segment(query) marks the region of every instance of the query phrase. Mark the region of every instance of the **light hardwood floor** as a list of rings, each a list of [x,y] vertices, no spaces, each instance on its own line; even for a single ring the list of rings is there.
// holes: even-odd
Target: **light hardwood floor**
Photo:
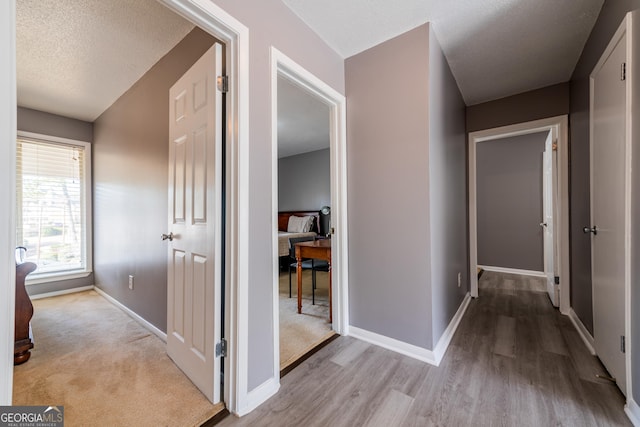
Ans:
[[[243,419],[229,416],[219,426],[530,426],[631,426],[623,411],[624,398],[615,386],[594,376],[606,373],[598,360],[589,353],[569,320],[552,307],[539,279],[485,272],[480,280],[480,297],[472,301],[440,366],[435,367],[349,337],[340,337],[281,379],[280,392]]]

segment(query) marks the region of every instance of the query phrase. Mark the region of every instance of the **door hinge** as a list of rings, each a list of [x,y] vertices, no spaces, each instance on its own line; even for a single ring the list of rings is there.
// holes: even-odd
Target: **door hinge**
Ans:
[[[626,79],[626,63],[622,63],[621,66],[621,81],[625,81]]]
[[[224,75],[225,76],[218,76],[217,79],[217,88],[220,92],[224,93],[228,93],[228,89],[229,81],[228,76]]]
[[[626,348],[625,343],[625,337],[624,335],[619,338],[621,338],[620,343],[620,349],[622,353],[625,353]]]
[[[560,283],[560,277],[558,276],[554,276],[554,283],[555,285],[559,285]]]
[[[217,343],[215,349],[215,353],[216,357],[227,357],[227,343],[226,339],[223,338],[220,342]]]

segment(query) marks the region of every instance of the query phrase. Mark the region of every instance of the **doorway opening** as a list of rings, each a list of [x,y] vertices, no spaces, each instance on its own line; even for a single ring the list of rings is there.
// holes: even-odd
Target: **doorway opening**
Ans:
[[[272,113],[272,188],[274,355],[274,374],[336,333],[344,333],[348,324],[347,311],[347,242],[345,97],[333,89],[273,47],[271,51]],[[295,318],[315,317],[316,337],[292,352],[282,347],[280,333],[289,334],[287,322],[298,323]],[[298,276],[295,257],[296,241],[290,251],[290,236],[279,235],[279,231],[310,232],[308,228],[316,234],[306,242],[299,242],[301,246],[309,244],[321,247],[322,255],[313,254],[313,263],[300,263],[302,274]],[[296,128],[306,119],[293,117],[303,111],[316,111],[318,119],[313,124],[309,123],[301,129]],[[305,133],[317,125],[316,145],[310,140],[306,150],[301,147],[300,141]],[[295,229],[296,217],[301,218],[307,217],[311,227]],[[289,298],[289,272],[291,272],[291,298]],[[300,190],[295,181],[306,181]],[[319,299],[313,304],[315,291]],[[298,277],[302,291],[298,293]],[[294,218],[290,229],[289,218]],[[286,316],[281,314],[281,310],[286,310]],[[313,193],[304,190],[313,188]],[[290,335],[281,338],[293,339]],[[291,118],[296,122],[287,123]]]
[[[478,298],[478,266],[490,270],[538,275],[545,278],[547,291],[554,306],[558,306],[563,314],[569,314],[570,306],[568,235],[568,171],[567,116],[546,119],[470,133],[469,138],[469,210],[471,295]],[[515,234],[523,234],[517,225],[510,231],[504,221],[491,227],[485,226],[496,220],[496,216],[488,215],[504,195],[496,193],[496,200],[486,200],[489,193],[482,193],[490,180],[504,184],[505,176],[492,176],[485,173],[478,161],[479,157],[496,161],[495,150],[508,143],[521,145],[527,140],[531,146],[544,153],[536,162],[541,179],[532,184],[529,176],[530,185],[539,190],[537,211],[523,210],[525,214],[530,216],[528,227],[529,238],[538,240],[537,249],[532,245],[537,259],[530,260],[531,254],[520,254],[520,259],[509,260],[516,269],[482,265],[479,261],[479,250],[483,251],[480,259],[485,261],[493,259],[506,249],[502,245],[494,246],[485,232],[500,231],[504,237],[511,237]],[[506,212],[507,215],[520,216],[515,212]],[[514,257],[513,251],[506,256]],[[493,251],[498,255],[487,253]]]
[[[224,399],[232,412],[237,412],[247,397],[246,365],[247,343],[247,303],[246,298],[247,278],[248,218],[246,214],[248,201],[248,102],[248,67],[248,29],[212,3],[202,4],[194,0],[167,0],[162,2],[173,10],[224,42],[227,48],[226,54],[227,70],[231,77],[226,102],[228,107],[225,125],[227,132],[227,153],[228,165],[226,187],[226,216],[234,219],[227,224],[225,244],[225,286],[227,291],[225,297],[228,309],[225,314],[225,335],[228,341],[228,357],[224,358],[226,377],[224,384]],[[16,122],[15,73],[15,43],[6,43],[7,64],[0,69],[4,84],[2,90],[14,95],[6,97],[1,108],[8,118],[0,124],[0,131],[10,140],[15,140]],[[3,173],[3,182],[8,182],[6,198],[8,202],[2,213],[7,219],[8,224],[15,224],[15,200],[10,189],[15,182],[11,176],[15,170],[15,146],[7,150],[7,167]],[[12,360],[1,359],[0,401],[11,404],[12,372]],[[2,33],[3,40],[15,40],[15,1],[9,1],[4,13],[6,28]],[[13,319],[14,311],[13,285],[8,285],[7,290],[9,296],[2,304],[6,319]],[[13,346],[13,334],[9,328],[3,328],[2,348]],[[16,267],[7,263],[2,270],[10,272]],[[7,244],[13,252],[14,238],[9,238]],[[13,283],[13,274],[7,273],[7,283]]]
[[[330,239],[331,198],[330,165],[330,108],[323,102],[281,75],[277,77],[278,168],[278,255],[280,271],[278,280],[279,308],[279,336],[280,370],[281,374],[319,344],[335,334],[331,327],[329,304],[329,263],[325,260],[312,258],[303,260],[299,290],[295,245],[300,242],[312,242],[322,239]],[[297,311],[298,292],[301,292],[302,312]]]

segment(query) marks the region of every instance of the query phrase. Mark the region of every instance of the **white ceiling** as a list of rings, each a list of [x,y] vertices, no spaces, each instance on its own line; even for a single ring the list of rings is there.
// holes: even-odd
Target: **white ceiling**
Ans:
[[[155,0],[77,0],[18,0],[17,5],[17,89],[18,105],[64,116],[92,122],[140,78],[153,65],[193,29],[194,25],[165,8]]]
[[[339,54],[346,58],[351,56],[427,22],[432,22],[437,37],[444,51],[467,105],[471,105],[535,89],[569,80],[586,41],[601,9],[604,0],[404,0],[397,1],[381,0],[282,0],[286,5],[304,21]]]
[[[426,22],[432,22],[467,104],[474,104],[569,80],[570,76],[604,0],[348,0],[282,0],[335,50],[346,58]],[[18,0],[17,5],[17,59],[18,105],[82,120],[93,121],[192,29],[193,25],[152,0]],[[282,78],[279,85],[279,157],[327,148],[329,143],[328,106]]]
[[[278,77],[278,157],[280,158],[328,148],[330,140],[330,110],[328,106],[318,99],[285,78]]]

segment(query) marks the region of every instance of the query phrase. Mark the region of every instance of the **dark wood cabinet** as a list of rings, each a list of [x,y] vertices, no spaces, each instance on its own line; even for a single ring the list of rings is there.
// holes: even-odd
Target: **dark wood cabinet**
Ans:
[[[33,315],[33,306],[29,296],[26,291],[25,286],[25,277],[37,268],[36,264],[29,262],[25,262],[16,265],[16,283],[15,306],[14,366],[26,362],[30,357],[30,350],[34,347],[30,334],[30,321]]]

